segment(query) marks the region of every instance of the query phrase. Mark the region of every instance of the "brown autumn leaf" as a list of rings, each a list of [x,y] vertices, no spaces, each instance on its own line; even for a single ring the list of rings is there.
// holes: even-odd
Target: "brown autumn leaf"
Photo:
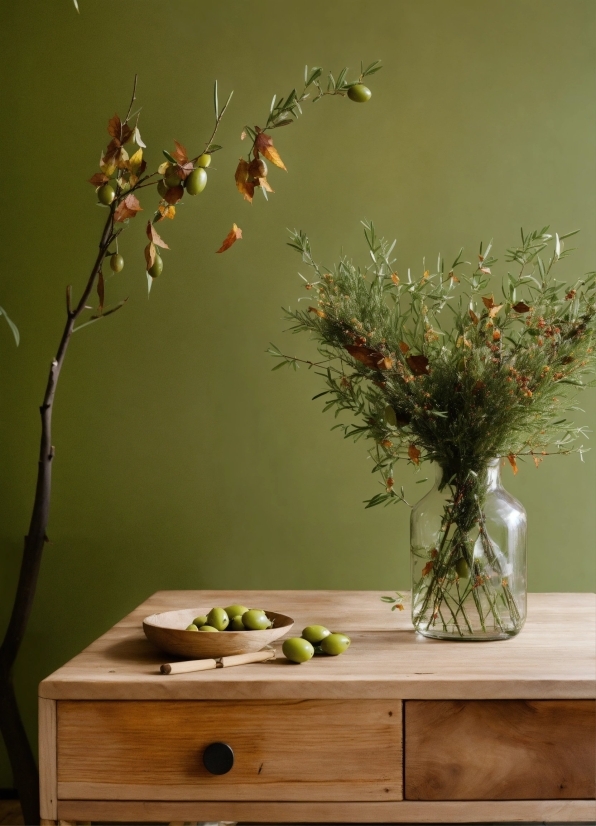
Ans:
[[[92,184],[92,185],[96,187],[100,186],[109,181],[108,176],[102,172],[98,172],[91,177],[88,182]]]
[[[425,565],[421,572],[423,577],[426,577],[431,571],[433,567],[434,563],[431,559]]]
[[[254,158],[248,166],[248,176],[254,179],[258,179],[262,177],[266,177],[267,169],[265,163],[259,158]]]
[[[174,143],[176,148],[171,154],[178,162],[182,167],[188,162],[188,154],[186,148],[182,144],[175,140],[174,139]]]
[[[391,359],[386,358],[382,353],[370,347],[354,345],[345,345],[345,348],[353,358],[371,369],[382,370],[390,369],[392,365]],[[389,361],[389,366],[386,365]]]
[[[407,357],[406,361],[412,372],[416,375],[421,376],[429,373],[428,364],[429,366],[429,361],[424,355],[413,355]]]
[[[224,240],[220,248],[215,252],[222,253],[229,249],[237,240],[242,238],[242,230],[234,223],[230,231]]]
[[[165,249],[169,249],[169,246],[161,238],[157,232],[152,225],[151,221],[148,221],[146,229],[147,238],[156,245],[161,247]]]
[[[137,213],[138,212],[143,210],[138,200],[134,194],[130,193],[119,203],[114,212],[114,222],[123,222],[130,218],[134,218]]]
[[[175,206],[171,205],[160,204],[158,207],[158,211],[160,214],[160,218],[156,220],[160,221],[164,219],[168,219],[173,220],[175,216],[176,212]]]
[[[416,446],[413,442],[408,448],[408,455],[410,459],[414,464],[419,465],[419,461],[421,452]]]
[[[391,274],[391,276],[392,282],[396,285],[398,285],[400,282],[399,276],[395,272]]]
[[[510,453],[507,458],[512,468],[512,469],[515,476],[518,472],[518,467],[516,461],[516,457],[514,454]]]
[[[515,312],[520,313],[525,313],[529,311],[531,309],[529,305],[522,301],[515,303],[512,308]]]
[[[108,126],[108,132],[113,138],[120,139],[121,132],[122,128],[121,120],[116,113],[109,121]]]
[[[257,179],[258,183],[259,186],[269,192],[273,193],[274,191],[268,182],[266,177],[262,177]]]
[[[184,194],[184,189],[181,184],[180,186],[172,187],[167,190],[164,199],[168,204],[173,205],[179,202],[182,198]]]
[[[105,284],[103,274],[100,269],[98,277],[97,286],[97,291],[99,302],[98,309],[101,314],[104,306],[105,288]]]
[[[488,296],[482,297],[482,300],[486,308],[490,310],[491,308],[495,306],[494,302],[494,298],[493,295]]]
[[[278,167],[286,171],[287,170],[279,154],[273,145],[271,137],[263,132],[259,132],[255,140],[255,150],[264,156],[265,158]]]
[[[405,342],[401,341],[399,344],[400,351],[405,355],[411,349],[409,345]]]
[[[149,270],[153,265],[155,261],[156,249],[154,244],[152,241],[144,248],[144,253],[146,264],[146,269]]]
[[[491,319],[495,317],[502,308],[504,305],[502,304],[500,305],[495,305],[489,309],[488,314]]]
[[[246,201],[252,202],[254,193],[254,182],[249,180],[249,164],[245,159],[241,158],[235,172],[235,179],[237,188]]]
[[[479,318],[471,308],[469,310],[469,315],[474,325],[477,325],[479,322]]]

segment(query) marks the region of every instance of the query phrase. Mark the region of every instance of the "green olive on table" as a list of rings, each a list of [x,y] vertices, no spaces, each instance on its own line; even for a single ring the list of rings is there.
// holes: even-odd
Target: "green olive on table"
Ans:
[[[247,630],[244,625],[241,615],[237,615],[231,618],[230,623],[227,630],[236,631],[243,631]]]
[[[350,638],[343,634],[339,633],[332,633],[323,639],[320,646],[324,653],[333,656],[339,655],[345,652],[348,648],[351,642]]]
[[[193,620],[193,624],[197,626],[197,628],[207,624],[207,615],[199,615]]]
[[[368,87],[361,83],[358,83],[351,86],[348,91],[348,96],[352,101],[357,102],[366,102],[370,100],[372,93]]]
[[[286,639],[283,643],[282,648],[284,656],[289,660],[295,663],[302,663],[311,659],[314,654],[314,649],[311,643],[307,640],[302,638],[295,637]]]
[[[328,629],[321,625],[309,625],[302,630],[302,638],[303,638],[315,646],[320,645],[321,641],[332,633]]]
[[[206,624],[197,629],[200,632],[219,632],[219,629],[207,624]]]
[[[249,610],[248,607],[238,604],[233,604],[224,608],[230,619],[235,618],[233,617],[241,616]]]
[[[263,630],[268,628],[271,626],[271,622],[263,610],[259,609],[250,609],[242,615],[242,620],[245,627],[249,630]]]
[[[207,617],[207,625],[213,627],[219,631],[224,631],[229,624],[229,617],[226,611],[220,607],[215,607],[210,610]]]
[[[199,630],[195,624],[193,623],[192,623],[186,628],[184,629],[187,631],[195,631],[195,632]]]

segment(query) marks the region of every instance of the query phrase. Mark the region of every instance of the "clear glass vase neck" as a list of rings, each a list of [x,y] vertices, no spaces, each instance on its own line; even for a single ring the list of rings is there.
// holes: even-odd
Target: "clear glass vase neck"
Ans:
[[[501,482],[501,458],[494,458],[488,464],[484,475],[485,488],[487,492],[496,490],[502,487]],[[444,479],[444,469],[439,463],[434,463],[435,473],[435,488],[440,488]]]

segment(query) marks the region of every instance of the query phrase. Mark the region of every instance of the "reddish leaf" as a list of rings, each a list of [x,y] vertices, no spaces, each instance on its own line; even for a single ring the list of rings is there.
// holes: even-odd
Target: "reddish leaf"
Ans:
[[[178,162],[181,166],[185,165],[189,161],[188,156],[186,148],[182,144],[175,140],[174,141],[176,148],[171,154]]]
[[[400,351],[405,355],[411,348],[408,344],[402,341],[399,344]]]
[[[98,308],[100,313],[102,312],[104,304],[104,299],[105,289],[104,278],[102,272],[100,271],[98,276],[97,287],[97,292],[99,300],[99,304]]]
[[[181,200],[184,194],[184,189],[181,185],[174,187],[168,189],[164,197],[164,199],[167,203],[171,205],[175,204]]]
[[[392,365],[392,360],[386,357],[380,352],[370,347],[354,345],[346,345],[345,348],[353,358],[371,369],[380,370],[388,370]]]
[[[434,564],[433,561],[428,561],[422,570],[422,576],[425,577],[430,573],[432,569]]]
[[[414,355],[407,357],[406,361],[412,372],[416,375],[420,376],[429,373],[428,364],[429,366],[429,361],[424,355]]]
[[[469,315],[474,325],[476,325],[480,322],[478,317],[472,309],[469,309]]]
[[[157,232],[152,225],[151,221],[148,221],[146,231],[147,236],[151,242],[152,242],[156,245],[165,249],[169,249],[169,246],[161,238]]]
[[[110,120],[108,124],[108,132],[113,138],[120,139],[122,125],[119,117],[116,113]]]
[[[151,242],[145,247],[144,252],[146,264],[146,269],[149,270],[153,265],[155,261],[156,251],[154,243]]]
[[[223,253],[233,245],[237,240],[242,238],[242,230],[234,223],[232,228],[224,240],[220,248],[215,252],[219,253]]]
[[[119,203],[114,212],[114,222],[123,222],[130,218],[134,218],[138,211],[142,211],[139,201],[133,193],[130,193]]]
[[[265,164],[260,158],[254,158],[248,166],[248,174],[250,178],[257,179],[264,177],[266,177],[267,169]]]
[[[100,186],[109,181],[109,177],[102,172],[98,172],[91,177],[88,182],[92,184],[92,185],[96,187]]]
[[[285,166],[273,144],[271,137],[260,131],[255,140],[255,150],[261,154],[275,165],[287,171]]]
[[[515,312],[520,313],[524,313],[529,312],[531,308],[525,302],[521,301],[512,306],[512,308]]]
[[[398,285],[400,282],[399,276],[394,271],[391,276],[392,282],[396,285]]]
[[[236,169],[235,176],[236,186],[239,191],[247,201],[252,202],[254,191],[254,182],[249,181],[249,165],[246,160],[240,159],[239,163]]]
[[[419,461],[421,452],[414,444],[410,444],[408,448],[408,455],[410,459],[414,464],[419,465]]]
[[[509,454],[507,458],[513,470],[514,475],[516,475],[518,471],[518,469],[516,461],[516,456],[513,454]]]

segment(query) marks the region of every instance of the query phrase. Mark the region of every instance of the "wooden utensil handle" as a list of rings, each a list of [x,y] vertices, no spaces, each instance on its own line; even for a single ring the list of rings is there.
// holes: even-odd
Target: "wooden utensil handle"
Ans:
[[[213,669],[217,667],[217,659],[202,659],[200,660],[194,660],[162,664],[160,670],[162,674],[176,674],[192,672]]]
[[[266,661],[271,659],[275,659],[275,651],[272,649],[265,649],[261,651],[244,654],[227,656],[219,659],[218,667],[227,667],[249,663]]]

